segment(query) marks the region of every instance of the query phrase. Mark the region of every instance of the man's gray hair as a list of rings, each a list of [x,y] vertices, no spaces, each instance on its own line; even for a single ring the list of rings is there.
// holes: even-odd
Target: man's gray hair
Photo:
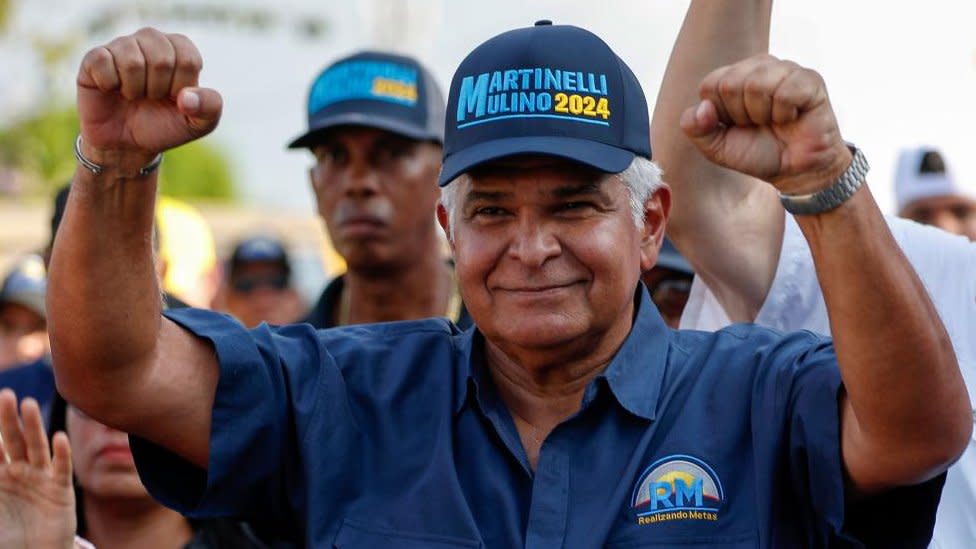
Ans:
[[[648,198],[662,186],[662,170],[652,161],[636,155],[628,168],[614,176],[619,178],[629,191],[631,212],[636,227],[642,230],[644,223],[644,205]],[[453,240],[459,198],[471,183],[468,174],[461,174],[441,189],[441,197],[440,201],[448,215],[448,236]]]

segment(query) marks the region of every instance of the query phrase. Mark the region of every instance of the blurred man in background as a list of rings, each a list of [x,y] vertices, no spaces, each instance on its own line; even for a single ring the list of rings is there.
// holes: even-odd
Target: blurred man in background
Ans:
[[[690,128],[695,117],[686,109],[701,99],[701,78],[722,66],[768,50],[772,1],[764,0],[730,2],[692,1],[675,45],[658,98],[652,126],[655,155],[667,175],[675,197],[667,232],[695,268],[696,277],[681,324],[684,329],[719,330],[732,323],[753,323],[783,331],[807,330],[844,339],[850,335],[828,311],[829,289],[818,280],[819,268],[798,217],[784,214],[783,199],[763,181],[711,163],[680,128]],[[976,243],[893,216],[884,216],[887,228],[927,290],[951,341],[970,400],[970,409],[976,407]],[[967,451],[948,471],[934,530],[916,514],[904,517],[882,506],[865,513],[868,547],[908,547],[925,545],[930,537],[934,548],[971,547],[976,536],[976,437],[970,437]],[[863,269],[864,261],[858,258],[855,264],[861,270],[851,274],[850,283],[866,277],[876,284],[877,278]],[[931,156],[924,171],[922,157],[916,157],[912,171],[938,172]],[[877,314],[877,308],[859,307],[851,309],[860,320]],[[843,247],[856,235],[843,233],[833,237],[833,247]],[[882,315],[873,322],[879,331],[898,319]],[[890,346],[877,342],[869,349],[877,356],[890,352]],[[914,533],[893,534],[894,525],[908,526]],[[934,375],[923,358],[924,378]],[[948,188],[944,181],[920,189]],[[733,78],[738,74],[730,71],[724,75]]]
[[[53,396],[55,387],[53,372],[51,368],[45,306],[46,282],[46,270],[41,256],[28,256],[15,264],[4,280],[0,292],[0,388],[11,388],[24,397],[33,397],[44,410]]]
[[[225,276],[218,297],[217,309],[222,309],[235,317],[248,327],[253,327],[263,322],[278,325],[290,323],[299,319],[305,311],[305,306],[292,283],[290,262],[284,244],[276,238],[264,235],[247,237],[236,245],[227,263]]]
[[[964,191],[955,181],[941,153],[936,148],[920,147],[902,151],[899,158],[895,179],[895,193],[899,216],[924,224],[935,226],[954,234],[965,236],[971,240],[976,242],[976,199]]]
[[[678,329],[681,316],[687,302],[694,275],[692,267],[674,246],[669,239],[665,238],[661,248],[658,260],[654,267],[642,275],[642,279],[667,326]]]
[[[429,72],[413,58],[375,52],[361,52],[332,63],[312,83],[308,101],[308,131],[288,146],[307,149],[316,157],[310,176],[319,212],[325,222],[332,244],[348,265],[348,271],[331,282],[305,320],[319,328],[351,324],[444,316],[465,327],[470,324],[434,221],[435,206],[440,195],[437,183],[443,139],[445,102],[442,94]]]
[[[49,352],[45,306],[46,275],[42,257],[31,255],[17,262],[4,278],[0,291],[0,370],[6,369],[41,359]]]

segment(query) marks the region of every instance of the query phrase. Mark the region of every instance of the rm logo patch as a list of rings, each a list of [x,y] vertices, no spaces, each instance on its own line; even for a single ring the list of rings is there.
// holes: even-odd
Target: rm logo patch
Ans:
[[[725,497],[720,479],[711,467],[700,459],[687,455],[670,455],[654,462],[642,473],[635,487],[631,504],[637,518],[637,524],[644,525],[680,520],[696,520],[717,521],[720,507]]]

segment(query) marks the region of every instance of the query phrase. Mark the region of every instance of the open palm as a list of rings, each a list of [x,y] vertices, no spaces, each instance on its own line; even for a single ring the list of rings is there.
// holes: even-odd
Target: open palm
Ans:
[[[38,404],[31,399],[25,399],[21,407],[23,423],[17,417],[16,395],[6,388],[0,394],[0,429],[3,439],[3,449],[7,459],[0,461],[0,547],[7,549],[59,549],[72,547],[76,528],[75,499],[72,484],[70,450],[65,433],[59,433],[53,438],[54,455],[52,460]]]

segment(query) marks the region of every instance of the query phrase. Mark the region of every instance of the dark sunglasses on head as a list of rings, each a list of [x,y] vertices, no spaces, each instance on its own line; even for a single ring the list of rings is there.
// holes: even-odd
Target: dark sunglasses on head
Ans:
[[[231,287],[236,291],[242,293],[249,293],[263,286],[270,287],[277,290],[281,290],[287,287],[288,283],[288,276],[284,274],[276,274],[278,275],[258,276],[244,276],[235,278],[231,282]]]

